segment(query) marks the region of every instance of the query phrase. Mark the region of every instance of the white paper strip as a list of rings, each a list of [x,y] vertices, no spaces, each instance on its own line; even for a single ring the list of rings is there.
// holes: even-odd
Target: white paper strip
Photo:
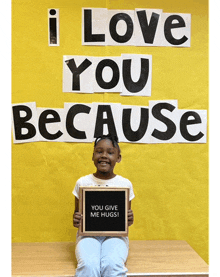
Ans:
[[[138,8],[134,10],[113,10],[94,8],[82,8],[82,45],[118,45],[152,46],[159,46],[182,47],[190,47],[191,39],[191,14],[175,13],[163,13],[161,9],[142,9]]]
[[[97,136],[110,134],[118,136],[120,142],[141,143],[206,143],[207,137],[207,110],[178,110],[178,104],[177,100],[155,100],[149,102],[149,108],[146,106],[121,105],[120,103],[64,103],[64,109],[44,108],[36,108],[36,102],[17,104],[12,104],[12,123],[14,143],[19,143],[39,141],[93,142]]]

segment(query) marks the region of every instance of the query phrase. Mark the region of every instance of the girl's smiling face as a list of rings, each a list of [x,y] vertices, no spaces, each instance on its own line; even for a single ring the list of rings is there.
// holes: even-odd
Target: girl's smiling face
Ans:
[[[96,166],[97,170],[94,176],[103,179],[109,179],[114,177],[115,175],[113,171],[116,163],[121,161],[121,156],[118,148],[113,146],[112,141],[108,139],[101,139],[96,145],[94,149],[93,156],[92,160],[94,161],[94,165]]]

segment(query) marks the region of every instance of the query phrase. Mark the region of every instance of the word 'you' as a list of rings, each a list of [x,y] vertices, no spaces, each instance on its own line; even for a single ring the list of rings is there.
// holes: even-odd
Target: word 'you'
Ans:
[[[63,92],[83,93],[106,92],[113,93],[117,92],[124,96],[151,96],[152,66],[152,55],[132,54],[122,54],[121,56],[115,57],[67,56],[63,56]]]

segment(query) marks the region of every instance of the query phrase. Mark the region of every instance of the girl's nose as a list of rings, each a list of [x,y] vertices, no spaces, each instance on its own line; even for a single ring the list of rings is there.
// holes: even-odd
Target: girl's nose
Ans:
[[[107,154],[104,150],[102,153],[102,157],[107,157]]]

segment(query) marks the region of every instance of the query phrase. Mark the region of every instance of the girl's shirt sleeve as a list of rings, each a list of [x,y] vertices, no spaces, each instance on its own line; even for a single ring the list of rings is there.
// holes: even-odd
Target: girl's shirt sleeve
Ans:
[[[76,184],[73,191],[72,192],[74,196],[75,194],[75,197],[79,199],[79,194],[80,180],[77,180]]]
[[[135,197],[133,189],[133,185],[132,184],[128,179],[129,183],[130,193],[129,197],[129,201],[130,201]]]

